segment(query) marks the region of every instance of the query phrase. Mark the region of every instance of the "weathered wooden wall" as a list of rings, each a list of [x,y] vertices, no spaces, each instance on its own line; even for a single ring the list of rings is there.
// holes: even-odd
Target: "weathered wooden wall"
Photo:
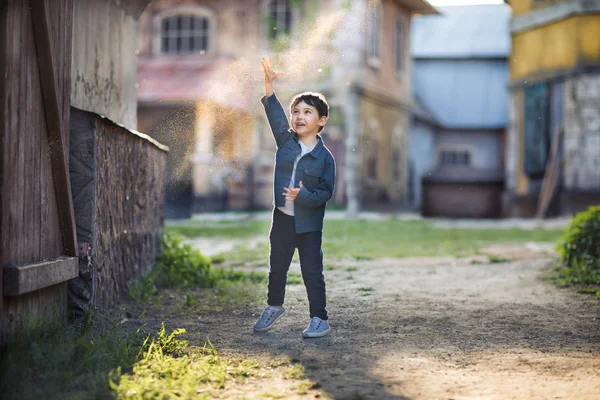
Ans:
[[[31,14],[28,1],[8,0],[0,3],[0,74],[1,78],[0,97],[0,238],[0,344],[6,340],[8,333],[18,328],[25,317],[38,315],[50,318],[62,318],[66,309],[65,282],[15,297],[3,296],[3,268],[56,257],[62,255],[62,248],[56,198],[49,151],[47,128],[43,105]],[[46,7],[49,13],[50,37],[60,114],[63,126],[67,127],[69,122],[69,108],[72,8],[73,0],[46,0]],[[68,132],[63,132],[63,143],[68,143]]]
[[[135,84],[136,80],[136,37],[137,25],[136,14],[127,9],[127,3],[145,3],[150,0],[141,1],[87,0],[79,0],[74,2],[73,36],[72,79],[71,104],[75,107],[107,116],[130,129],[136,129],[136,113],[137,101]]]
[[[71,173],[78,238],[79,243],[90,243],[89,261],[81,254],[80,277],[70,284],[70,294],[79,305],[90,302],[101,308],[108,308],[126,294],[127,281],[138,278],[150,268],[158,254],[164,219],[164,201],[167,148],[144,135],[128,130],[101,116],[72,108],[71,130],[77,130],[78,134],[71,137]]]

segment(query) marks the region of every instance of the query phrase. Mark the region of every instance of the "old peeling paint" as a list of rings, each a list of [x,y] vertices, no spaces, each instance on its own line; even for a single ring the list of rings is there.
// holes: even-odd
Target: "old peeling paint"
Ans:
[[[73,37],[71,103],[74,107],[106,116],[129,129],[137,129],[137,98],[135,85],[136,81],[136,33],[137,23],[135,17],[110,0],[74,2],[73,9]]]
[[[512,81],[521,80],[541,74],[570,69],[580,65],[587,65],[600,62],[600,15],[575,16],[535,29],[519,33],[513,36],[510,73]]]

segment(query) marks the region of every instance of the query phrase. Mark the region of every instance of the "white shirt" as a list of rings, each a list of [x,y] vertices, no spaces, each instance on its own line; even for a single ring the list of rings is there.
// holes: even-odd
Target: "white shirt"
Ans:
[[[295,175],[298,162],[304,155],[310,152],[315,148],[316,144],[310,148],[305,145],[300,141],[299,141],[301,149],[301,153],[296,159],[294,163],[293,170],[288,188],[294,188],[295,180]],[[288,215],[294,216],[294,202],[287,200],[284,207],[278,207],[279,210]]]

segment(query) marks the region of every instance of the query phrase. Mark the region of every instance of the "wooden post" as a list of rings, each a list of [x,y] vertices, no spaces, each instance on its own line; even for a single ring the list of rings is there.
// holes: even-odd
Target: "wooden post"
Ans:
[[[50,38],[47,8],[44,0],[30,0],[30,5],[40,80],[44,109],[46,120],[54,184],[57,202],[63,248],[66,256],[78,256],[76,232],[70,185],[69,171],[66,164],[67,160],[65,153],[66,148],[63,140],[66,134],[58,99],[57,84],[54,68]]]
[[[539,219],[544,218],[555,191],[559,172],[560,174],[560,156],[559,151],[563,130],[560,125],[557,125],[555,134],[554,135],[551,148],[551,153],[545,169],[541,192],[539,197],[536,217]]]

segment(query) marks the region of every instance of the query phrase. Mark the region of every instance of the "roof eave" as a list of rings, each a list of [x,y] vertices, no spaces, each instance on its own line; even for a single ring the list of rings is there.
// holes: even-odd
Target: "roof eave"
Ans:
[[[396,0],[396,2],[402,6],[412,14],[429,15],[440,15],[441,13],[435,8],[426,0]]]

